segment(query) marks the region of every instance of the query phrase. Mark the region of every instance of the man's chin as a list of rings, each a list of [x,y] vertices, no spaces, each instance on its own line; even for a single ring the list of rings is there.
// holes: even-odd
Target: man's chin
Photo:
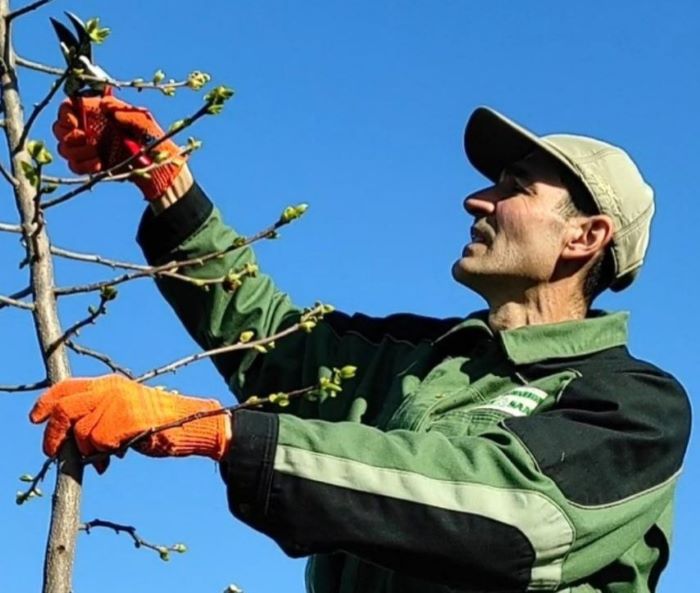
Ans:
[[[488,300],[488,295],[494,290],[494,285],[498,284],[499,275],[490,271],[479,261],[473,256],[467,256],[457,259],[452,267],[452,275],[455,281]]]
[[[470,288],[473,288],[473,284],[478,276],[474,269],[474,262],[468,257],[463,257],[457,260],[456,260],[452,267],[452,277],[459,283]]]

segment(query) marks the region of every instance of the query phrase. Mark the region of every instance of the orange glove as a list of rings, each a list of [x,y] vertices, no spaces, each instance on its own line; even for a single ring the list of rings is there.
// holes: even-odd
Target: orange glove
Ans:
[[[162,136],[163,131],[148,110],[127,104],[111,95],[101,97],[83,97],[82,102],[82,112],[79,117],[70,99],[60,105],[57,119],[53,125],[53,132],[58,141],[58,153],[67,160],[71,171],[80,174],[93,174],[113,167],[131,156],[124,144],[124,139],[130,139],[141,145],[145,145]],[[157,199],[173,184],[184,164],[186,158],[177,156],[176,160],[149,171],[150,178],[135,176],[130,178],[141,190],[147,200]],[[154,152],[165,152],[172,156],[179,155],[180,150],[172,140],[166,140],[155,147]],[[134,169],[139,166],[134,162]]]
[[[78,449],[84,457],[101,452],[114,452],[131,439],[149,429],[172,422],[198,412],[221,409],[221,404],[217,401],[182,396],[159,389],[147,387],[119,375],[108,375],[100,378],[67,379],[53,386],[40,396],[30,413],[30,420],[34,423],[48,422],[44,433],[43,450],[48,457],[55,457],[72,430]],[[159,432],[141,440],[135,446],[140,452],[153,457],[199,455],[219,460],[225,455],[231,436],[229,416],[222,413]],[[107,468],[105,464],[97,470],[101,473]]]

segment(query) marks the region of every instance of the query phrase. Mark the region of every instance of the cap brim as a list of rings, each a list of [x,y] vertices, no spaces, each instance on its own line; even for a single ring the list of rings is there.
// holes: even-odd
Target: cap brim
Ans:
[[[465,152],[471,164],[481,173],[493,182],[497,182],[504,168],[524,158],[533,152],[539,150],[549,155],[580,179],[579,173],[564,156],[551,145],[528,130],[488,107],[479,107],[472,113],[465,128],[464,139]]]

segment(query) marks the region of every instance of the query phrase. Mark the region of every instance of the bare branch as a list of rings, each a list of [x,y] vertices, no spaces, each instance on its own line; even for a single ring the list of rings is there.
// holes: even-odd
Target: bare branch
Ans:
[[[20,234],[22,233],[22,229],[21,225],[10,224],[6,223],[0,223],[0,232],[4,232]]]
[[[172,95],[175,90],[179,88],[189,87],[197,91],[209,81],[208,75],[197,84],[188,79],[178,81],[170,80],[164,82],[146,81],[140,78],[136,78],[131,80],[118,80],[111,77],[101,77],[74,71],[73,73],[74,77],[87,83],[99,83],[119,89],[132,88],[138,91],[147,90],[156,90],[168,95]],[[63,69],[56,67],[36,62],[17,56],[15,61],[18,65],[35,71],[58,76],[62,75]],[[201,76],[205,73],[198,73]]]
[[[72,335],[77,335],[82,328],[95,322],[97,318],[105,314],[106,314],[106,304],[111,298],[101,295],[99,303],[97,307],[89,307],[88,311],[89,315],[85,318],[75,323],[64,331],[65,332],[53,343],[49,346],[48,350],[49,354],[51,352],[60,345],[68,341]]]
[[[6,296],[0,295],[0,305],[10,306],[27,310],[33,311],[35,307],[33,303],[28,303]]]
[[[18,9],[10,13],[6,17],[8,23],[17,18],[23,15],[38,9],[52,1],[53,0],[36,0],[36,1],[24,7]]]
[[[65,69],[51,66],[28,60],[19,56],[15,56],[15,60],[16,64],[25,68],[44,73],[53,75],[60,76],[64,73]]]
[[[153,163],[147,166],[122,173],[110,175],[100,180],[103,182],[119,182],[127,180],[135,176],[149,173],[154,170],[168,164],[175,162],[180,158],[190,154],[197,148],[193,146],[189,146],[184,148],[179,152],[158,163]],[[41,179],[45,182],[60,185],[84,185],[92,182],[96,175],[92,175],[77,177],[59,177],[42,175]],[[54,205],[53,201],[47,201],[41,206],[46,207]]]
[[[54,291],[57,296],[92,292],[139,278],[167,276],[200,286],[204,286],[209,282],[205,279],[192,278],[177,271],[190,267],[199,267],[210,260],[219,258],[235,250],[240,249],[264,239],[273,239],[278,237],[278,229],[290,223],[295,219],[285,218],[284,214],[278,221],[261,231],[247,238],[240,237],[231,245],[221,250],[187,260],[173,261],[157,266],[146,266],[131,273],[125,274],[109,280],[89,284],[55,288]],[[85,256],[85,261],[92,261],[87,259],[99,256]],[[221,282],[221,278],[216,278],[215,282]]]
[[[89,535],[92,528],[106,528],[114,530],[118,534],[125,532],[133,539],[136,548],[147,548],[157,552],[162,560],[169,560],[169,552],[184,553],[187,549],[185,545],[180,543],[169,546],[158,545],[150,543],[139,536],[135,527],[98,519],[93,520],[79,525],[79,530],[84,531]]]
[[[51,246],[51,253],[57,256],[73,260],[103,265],[113,269],[118,268],[132,270],[146,271],[151,269],[151,266],[126,262],[105,258],[97,254],[90,254],[63,249],[56,246]]]
[[[29,488],[23,492],[18,492],[16,496],[16,504],[21,505],[29,499],[36,496],[42,496],[42,492],[39,490],[38,485],[45,477],[52,464],[56,462],[56,458],[47,458],[36,476],[32,478]]]
[[[33,391],[45,388],[51,386],[47,378],[43,380],[32,384],[8,385],[0,385],[0,392],[16,393],[17,392],[26,392]]]
[[[91,189],[98,183],[110,177],[114,177],[141,157],[148,154],[163,142],[171,138],[192,125],[198,120],[208,114],[211,104],[207,103],[191,116],[181,121],[185,122],[180,126],[167,132],[162,136],[145,145],[141,150],[106,170],[98,173],[90,177],[88,181],[84,183],[79,187],[51,200],[47,200],[42,204],[43,208],[49,208],[64,202]]]
[[[23,298],[33,293],[31,287],[26,288],[21,290],[13,294],[6,297],[13,300],[18,300]],[[7,306],[13,306],[9,303],[4,303],[0,302],[0,309],[1,309]],[[24,308],[26,307],[21,307]]]
[[[40,102],[36,104],[25,125],[20,139],[19,146],[22,150],[28,137],[34,123],[41,113],[53,98],[69,74],[69,69],[65,69],[59,78],[54,81],[47,94]]]
[[[305,325],[312,319],[318,318],[328,311],[328,305],[319,304],[301,316],[299,321],[291,326],[272,335],[256,340],[242,342],[242,341],[201,352],[179,359],[161,367],[154,369],[136,377],[136,381],[142,383],[164,374],[174,372],[178,369],[203,359],[231,352],[254,349],[265,352],[267,348],[274,347],[274,342],[298,331],[303,330],[307,331],[314,326]]]
[[[101,83],[112,87],[121,89],[126,88],[133,88],[139,90],[157,90],[162,92],[167,95],[172,95],[175,89],[191,86],[188,80],[165,82],[147,82],[142,79],[135,79],[126,81],[122,81],[109,77],[105,78],[86,74],[78,74],[76,77],[86,82],[97,83]]]
[[[19,183],[15,177],[9,171],[4,164],[0,163],[0,175],[11,185],[16,188]]]
[[[131,379],[134,378],[133,374],[127,369],[119,365],[111,358],[105,354],[80,345],[69,339],[66,344],[69,348],[78,354],[87,356],[99,360],[107,366],[114,372],[119,373]]]

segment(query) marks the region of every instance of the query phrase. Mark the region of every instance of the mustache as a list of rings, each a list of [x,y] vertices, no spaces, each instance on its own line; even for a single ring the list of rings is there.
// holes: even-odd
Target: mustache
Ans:
[[[471,232],[485,239],[490,242],[492,241],[495,235],[495,228],[486,218],[482,218],[475,221],[471,228]]]

